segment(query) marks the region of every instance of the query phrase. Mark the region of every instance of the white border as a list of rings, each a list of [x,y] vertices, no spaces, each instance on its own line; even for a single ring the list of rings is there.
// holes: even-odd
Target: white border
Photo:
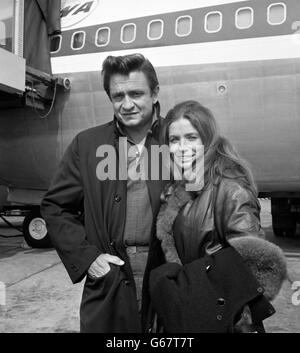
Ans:
[[[235,24],[236,28],[241,29],[239,30],[247,29],[251,27],[252,27],[254,20],[254,12],[253,8],[249,7],[244,7],[237,9],[235,13]],[[251,12],[251,21],[250,25],[246,27],[242,27],[238,26],[237,22],[238,12],[242,11],[243,10],[250,10]]]
[[[285,22],[287,17],[287,15],[286,4],[281,2],[277,3],[274,3],[269,5],[267,9],[267,22],[271,25],[276,26],[274,25],[279,25]],[[278,23],[271,23],[270,20],[270,11],[271,7],[275,6],[277,5],[283,5],[284,9],[284,17],[283,21],[282,21]],[[300,0],[296,0],[298,1]]]
[[[107,27],[102,27],[98,28],[97,32],[96,30],[95,39],[95,45],[98,47],[103,47],[108,45],[110,41],[111,29],[112,28],[105,26]],[[108,33],[107,42],[104,44],[97,44],[98,34],[99,31],[102,30],[106,30],[104,29],[108,29]]]
[[[206,33],[215,33],[219,32],[222,28],[223,22],[223,16],[221,12],[219,11],[212,11],[208,13],[205,16],[204,25],[204,29]],[[220,25],[218,29],[216,30],[211,31],[207,29],[207,17],[213,14],[219,14],[220,16]]]
[[[182,15],[184,16],[180,16],[176,19],[175,26],[175,32],[176,36],[181,37],[185,37],[190,35],[192,31],[193,21],[193,20],[192,16],[188,15]],[[178,31],[178,21],[183,18],[189,18],[190,20],[190,28],[188,33],[186,34],[179,34]]]
[[[152,20],[148,23],[147,28],[147,38],[150,40],[157,40],[161,39],[164,33],[164,21],[160,19],[154,19],[156,20]],[[160,36],[152,38],[150,36],[150,27],[153,22],[160,22],[162,24],[161,28],[161,32]]]
[[[128,44],[134,42],[136,38],[136,24],[134,23],[127,23],[125,24],[121,27],[120,40],[123,44]],[[129,41],[125,41],[122,39],[123,35],[124,29],[126,26],[133,26],[134,28],[134,34],[133,39]]]
[[[86,38],[86,32],[84,31],[77,31],[73,33],[71,39],[71,49],[75,51],[80,50],[84,47]],[[78,33],[83,33],[83,41],[82,46],[78,48],[74,48],[73,45],[74,36],[77,34],[80,34]]]

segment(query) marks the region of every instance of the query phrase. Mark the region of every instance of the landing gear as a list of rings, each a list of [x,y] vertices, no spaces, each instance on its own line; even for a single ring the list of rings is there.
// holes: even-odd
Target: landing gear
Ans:
[[[273,231],[275,236],[282,237],[294,237],[296,232],[297,225],[296,220],[296,214],[291,212],[291,204],[289,199],[285,198],[271,198],[271,205],[272,217]]]
[[[34,248],[48,248],[52,246],[49,235],[48,234],[45,220],[41,216],[39,208],[38,207],[31,210],[25,217],[23,223],[23,234],[26,241],[28,245]]]

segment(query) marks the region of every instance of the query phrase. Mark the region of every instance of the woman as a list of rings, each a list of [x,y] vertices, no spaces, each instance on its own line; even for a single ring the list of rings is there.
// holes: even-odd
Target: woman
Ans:
[[[177,198],[178,212],[174,225],[174,237],[177,247],[181,249],[179,256],[180,260],[183,264],[189,263],[204,254],[205,249],[213,248],[218,245],[220,241],[225,241],[233,237],[246,235],[265,236],[260,224],[260,207],[257,197],[257,191],[252,174],[245,161],[241,159],[229,141],[219,134],[215,119],[210,110],[195,101],[186,101],[176,105],[166,116],[163,134],[163,140],[169,147],[171,158],[171,163],[174,177],[180,180],[180,171],[182,176],[182,181],[174,181],[165,191],[162,198],[166,200],[172,195]],[[196,186],[199,185],[199,189],[188,193],[188,186]],[[163,215],[167,202],[161,211],[158,220],[158,226]],[[187,232],[189,241],[193,246],[186,246]],[[218,232],[213,232],[215,227]]]
[[[222,264],[210,256],[222,248],[229,247],[228,240],[235,237],[247,236],[264,237],[260,222],[260,207],[257,197],[257,191],[252,174],[246,162],[242,160],[229,141],[219,134],[215,119],[210,110],[195,101],[186,101],[176,105],[166,116],[162,139],[169,146],[171,166],[174,180],[167,187],[162,196],[163,202],[157,220],[157,236],[160,240],[167,264],[153,271],[150,280],[150,291],[154,307],[167,332],[190,332],[222,332],[243,331],[245,326],[253,331],[262,330],[261,320],[274,312],[273,307],[261,296],[263,290],[257,283],[252,274],[243,269],[243,263],[233,263],[234,254],[229,256]],[[247,302],[261,298],[259,306],[261,315],[254,326],[248,308],[244,311]],[[228,299],[224,297],[224,287],[230,291]],[[220,293],[220,298],[213,299],[214,293]],[[239,286],[243,288],[240,292],[233,292]],[[230,304],[231,297],[236,299],[234,303]],[[220,326],[222,319],[225,324]],[[215,312],[216,320],[212,316]],[[214,284],[214,279],[219,282]]]

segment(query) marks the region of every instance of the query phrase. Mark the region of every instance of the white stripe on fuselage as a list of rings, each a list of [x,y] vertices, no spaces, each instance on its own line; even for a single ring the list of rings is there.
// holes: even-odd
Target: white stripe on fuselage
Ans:
[[[183,65],[188,65],[236,62],[263,60],[269,60],[295,58],[300,58],[300,34],[269,37],[232,40],[181,45],[161,47],[156,47],[97,53],[58,57],[52,58],[52,69],[54,74],[74,72],[81,72],[100,71],[103,60],[109,55],[123,55],[138,52],[142,53],[152,62],[155,67],[161,67]]]

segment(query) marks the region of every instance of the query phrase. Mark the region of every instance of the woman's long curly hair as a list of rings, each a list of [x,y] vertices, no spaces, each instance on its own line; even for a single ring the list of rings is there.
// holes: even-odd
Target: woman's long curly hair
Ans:
[[[221,177],[235,179],[255,195],[257,195],[257,188],[251,171],[247,162],[241,158],[236,150],[226,137],[220,136],[216,121],[211,111],[197,101],[189,100],[176,105],[168,112],[164,122],[164,127],[162,131],[162,143],[169,145],[169,128],[172,123],[181,118],[187,119],[198,132],[203,143],[204,147],[204,189],[210,185],[217,185]]]

